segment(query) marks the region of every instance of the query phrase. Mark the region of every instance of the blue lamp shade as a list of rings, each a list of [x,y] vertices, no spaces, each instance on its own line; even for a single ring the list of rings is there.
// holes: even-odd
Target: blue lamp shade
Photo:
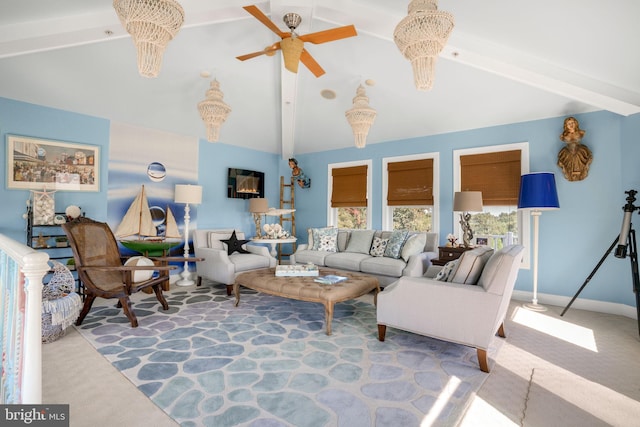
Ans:
[[[553,173],[545,172],[525,174],[521,176],[521,180],[518,204],[518,209],[535,209],[540,210],[559,209],[559,202],[556,188],[555,177]]]

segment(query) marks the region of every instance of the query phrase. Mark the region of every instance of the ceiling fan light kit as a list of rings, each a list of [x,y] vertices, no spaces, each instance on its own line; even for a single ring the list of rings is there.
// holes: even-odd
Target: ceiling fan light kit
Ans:
[[[220,90],[220,83],[215,79],[210,83],[210,87],[206,93],[206,99],[198,103],[198,107],[201,117],[207,128],[207,140],[210,142],[217,142],[219,138],[219,131],[221,126],[225,121],[231,111],[231,107],[223,102],[223,94]]]
[[[283,55],[284,65],[286,69],[293,73],[297,73],[301,54],[302,54],[304,42],[297,37],[292,37],[284,38],[280,43]]]
[[[139,73],[144,77],[157,77],[161,67],[163,53],[169,41],[173,39],[180,29],[184,21],[184,11],[180,4],[173,0],[113,0],[113,6],[124,28],[131,36],[137,49],[137,58]]]
[[[408,7],[408,16],[401,20],[394,30],[394,42],[405,58],[411,61],[414,75],[414,82],[417,89],[427,91],[433,87],[435,64],[438,56],[444,47],[454,26],[454,18],[451,13],[437,10],[437,0],[412,0]]]
[[[364,148],[366,145],[366,139],[370,128],[374,121],[377,114],[376,110],[369,106],[369,99],[366,95],[365,89],[361,84],[357,89],[356,95],[353,99],[353,107],[345,112],[345,116],[353,131],[355,142],[355,146],[358,148]]]

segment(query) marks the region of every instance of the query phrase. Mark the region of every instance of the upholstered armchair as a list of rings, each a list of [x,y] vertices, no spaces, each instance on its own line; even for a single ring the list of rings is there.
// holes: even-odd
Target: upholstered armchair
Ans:
[[[446,341],[457,343],[476,348],[480,369],[485,372],[489,372],[487,350],[495,334],[505,337],[503,322],[507,312],[523,254],[524,247],[512,244],[495,253],[490,249],[478,248],[465,252],[450,272],[432,278],[424,277],[402,277],[377,295],[377,317],[379,340],[384,341],[387,326]]]
[[[203,278],[227,285],[227,295],[231,295],[234,281],[237,274],[247,271],[264,268],[272,268],[276,266],[278,260],[271,256],[268,248],[263,246],[246,244],[241,247],[249,253],[234,252],[229,255],[227,245],[222,241],[231,238],[234,229],[199,229],[194,231],[193,241],[195,256],[204,260],[196,263],[197,279],[197,285],[200,286]],[[245,239],[243,232],[235,230],[237,239],[241,240]]]

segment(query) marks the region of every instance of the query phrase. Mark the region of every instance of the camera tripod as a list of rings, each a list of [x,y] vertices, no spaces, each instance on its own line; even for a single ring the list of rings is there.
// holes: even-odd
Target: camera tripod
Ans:
[[[615,252],[616,258],[625,258],[628,246],[630,259],[634,293],[636,298],[636,303],[638,330],[640,335],[640,275],[638,265],[638,255],[637,250],[636,235],[631,223],[631,214],[639,208],[634,205],[636,190],[630,190],[625,192],[628,196],[627,203],[623,208],[625,213],[623,220],[621,233],[614,240],[607,250],[568,304],[561,313],[562,317],[573,303],[581,292],[584,289],[617,244],[618,246]]]

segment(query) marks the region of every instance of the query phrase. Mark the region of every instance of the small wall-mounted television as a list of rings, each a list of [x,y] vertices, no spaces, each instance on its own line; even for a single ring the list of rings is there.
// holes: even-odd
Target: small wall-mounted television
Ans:
[[[234,168],[228,168],[228,198],[238,198],[242,199],[259,198],[264,198],[264,173],[250,170]]]

